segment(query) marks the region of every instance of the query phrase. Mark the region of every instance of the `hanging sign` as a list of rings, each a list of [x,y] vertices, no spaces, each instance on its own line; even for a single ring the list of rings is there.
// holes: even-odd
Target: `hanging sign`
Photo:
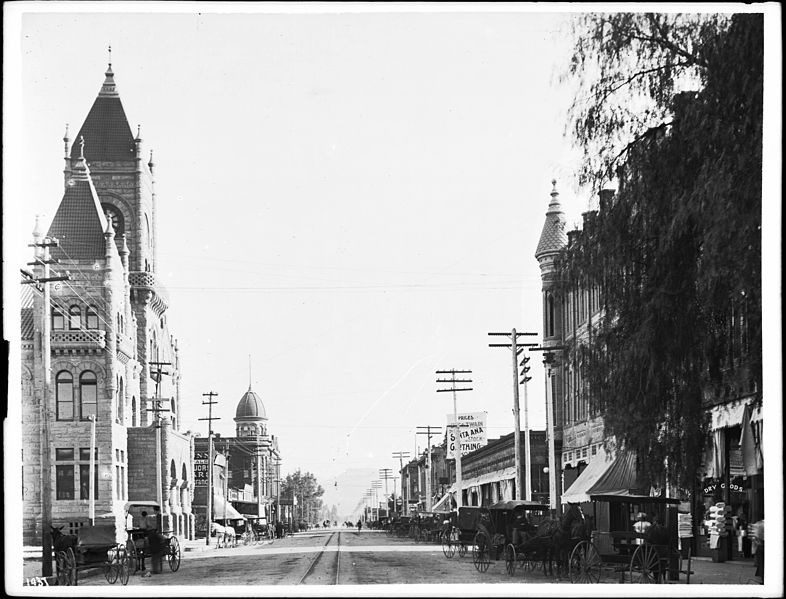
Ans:
[[[463,413],[457,415],[462,457],[467,454],[487,444],[487,431],[486,426],[487,412],[475,412],[473,413]],[[456,455],[456,421],[456,416],[450,413],[447,417],[448,459],[455,459]]]
[[[209,466],[208,451],[195,451],[194,458],[194,483],[195,487],[207,487],[208,483],[208,470]]]

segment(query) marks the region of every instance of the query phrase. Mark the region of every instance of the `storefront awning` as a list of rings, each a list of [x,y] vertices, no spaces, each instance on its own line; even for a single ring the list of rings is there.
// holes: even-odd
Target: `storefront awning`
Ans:
[[[747,397],[723,404],[719,404],[712,407],[710,411],[711,417],[711,430],[715,430],[737,426],[741,425],[745,406],[752,403],[751,397]],[[751,421],[761,420],[761,412],[758,406],[751,415]]]
[[[448,492],[438,501],[432,506],[432,512],[449,512],[451,507],[450,498],[451,500],[451,494]]]
[[[637,487],[637,479],[635,454],[628,452],[619,453],[615,458],[611,458],[601,446],[596,455],[585,469],[561,497],[561,504],[588,502],[591,494],[626,494]]]
[[[226,502],[223,496],[215,494],[213,496],[213,519],[222,520],[226,517],[227,520],[242,519],[246,518],[234,508],[231,503]]]

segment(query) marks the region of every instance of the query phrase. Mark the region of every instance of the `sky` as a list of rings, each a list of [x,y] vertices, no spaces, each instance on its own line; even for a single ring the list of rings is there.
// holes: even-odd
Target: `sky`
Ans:
[[[215,431],[233,437],[235,406],[251,384],[266,406],[270,432],[279,438],[283,472],[312,471],[327,490],[326,503],[337,500],[335,483],[344,472],[399,468],[392,453],[426,448],[416,426],[444,427],[453,403],[449,393],[437,393],[436,369],[472,369],[472,391],[458,394],[458,412],[487,411],[490,440],[513,431],[511,352],[489,346],[488,332],[520,331],[542,333],[540,269],[534,255],[555,178],[570,229],[588,207],[588,193],[574,184],[580,156],[564,133],[572,86],[557,81],[571,54],[566,11],[557,5],[458,6],[451,12],[391,6],[388,13],[355,7],[289,5],[154,3],[143,13],[138,5],[91,3],[89,12],[60,12],[61,3],[36,3],[18,20],[18,31],[5,46],[22,50],[5,77],[5,97],[17,110],[6,113],[4,235],[7,264],[22,264],[30,259],[29,242],[37,213],[47,228],[63,195],[63,134],[68,123],[72,136],[78,131],[103,82],[110,44],[115,81],[133,132],[140,123],[145,153],[154,150],[158,240],[158,274],[171,295],[167,320],[181,351],[183,428],[207,434],[203,393],[217,392]],[[544,379],[540,355],[534,353],[528,393],[529,422],[532,429],[545,428]],[[356,504],[371,484],[341,490],[342,502]]]

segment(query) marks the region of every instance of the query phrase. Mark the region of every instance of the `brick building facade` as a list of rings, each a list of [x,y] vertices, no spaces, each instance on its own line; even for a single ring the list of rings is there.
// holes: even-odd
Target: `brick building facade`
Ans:
[[[138,499],[156,500],[156,430],[161,434],[161,480],[163,527],[184,537],[194,536],[191,510],[193,445],[190,435],[180,433],[180,364],[176,342],[167,325],[168,296],[156,275],[156,203],[152,154],[145,164],[140,134],[133,136],[117,91],[110,63],[103,84],[72,146],[67,129],[64,139],[64,194],[45,236],[37,223],[33,235],[36,242],[55,237],[60,245],[51,249],[51,257],[59,260],[54,273],[70,272],[70,280],[51,284],[50,306],[44,306],[42,294],[25,287],[21,311],[23,466],[23,535],[25,544],[35,544],[41,540],[42,500],[42,418],[48,421],[52,488],[52,523],[74,530],[88,521],[91,417],[95,417],[95,517],[116,522],[118,538],[124,538],[126,501]],[[51,328],[51,370],[44,373],[43,340],[45,318]],[[162,427],[155,428],[154,398],[162,409]],[[165,363],[163,377],[156,374],[155,362]],[[38,265],[35,275],[42,276],[43,266]],[[46,398],[45,382],[48,378],[50,391]]]

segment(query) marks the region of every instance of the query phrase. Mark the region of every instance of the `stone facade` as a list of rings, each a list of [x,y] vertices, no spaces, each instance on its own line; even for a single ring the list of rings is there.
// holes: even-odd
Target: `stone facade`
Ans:
[[[101,90],[80,132],[78,147],[71,148],[67,132],[64,141],[64,195],[47,237],[60,237],[60,246],[51,250],[60,261],[52,272],[69,271],[71,280],[50,284],[51,306],[44,306],[41,293],[26,293],[22,306],[22,321],[31,323],[22,333],[23,543],[37,545],[41,539],[41,447],[42,417],[49,423],[53,524],[64,524],[72,531],[88,522],[89,508],[88,492],[91,439],[91,414],[95,414],[95,518],[116,523],[118,539],[125,539],[125,502],[136,499],[156,500],[156,431],[160,431],[164,529],[192,539],[195,526],[190,504],[193,491],[193,440],[178,431],[180,417],[180,367],[177,345],[166,324],[167,293],[156,279],[155,200],[152,157],[145,165],[139,134],[133,139],[116,91],[110,64]],[[43,319],[51,319],[51,371],[45,374],[42,349]],[[163,398],[162,427],[154,427],[154,398]],[[151,362],[168,362],[158,385]],[[42,410],[46,378],[51,382],[48,400]],[[45,239],[36,226],[35,241]],[[38,266],[36,276],[42,276],[44,267]],[[117,152],[124,144],[130,151]]]

